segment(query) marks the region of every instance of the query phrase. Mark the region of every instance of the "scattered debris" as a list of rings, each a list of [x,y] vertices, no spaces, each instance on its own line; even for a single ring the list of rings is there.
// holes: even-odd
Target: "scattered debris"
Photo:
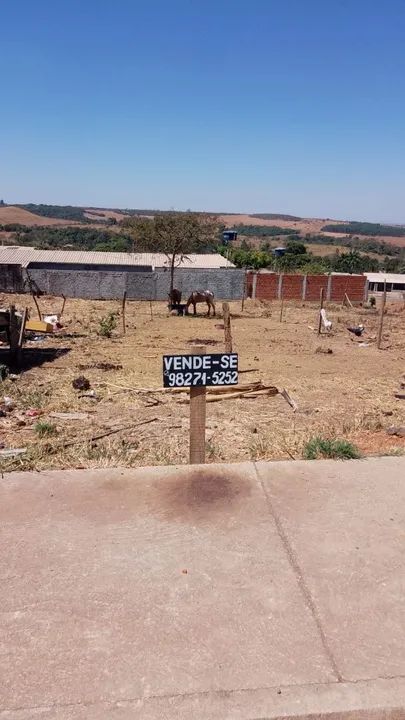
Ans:
[[[42,414],[42,411],[39,409],[34,408],[30,408],[26,410],[26,416],[31,417],[36,417]]]
[[[80,393],[78,397],[81,398],[87,398],[97,401],[101,398],[96,394],[95,390],[90,390],[89,392],[81,393]]]
[[[400,399],[405,400],[405,392],[398,392],[393,395],[398,399]]]
[[[364,348],[372,346],[370,342],[361,342],[357,344],[359,348]]]
[[[356,337],[360,337],[363,333],[365,329],[364,326],[365,325],[360,324],[357,326],[348,326],[347,329],[350,333],[354,334]]]
[[[13,382],[19,379],[19,375],[10,373],[8,376],[8,379]]]
[[[72,420],[77,421],[75,420],[81,421],[86,420],[90,417],[87,413],[73,412],[51,412],[48,416],[55,419],[66,420]]]
[[[72,381],[72,385],[74,389],[80,390],[84,390],[85,391],[90,389],[90,382],[87,378],[83,376],[79,376]]]
[[[397,436],[402,438],[405,437],[405,426],[392,426],[388,428],[387,429],[386,431],[388,435],[390,435]]]
[[[17,457],[27,452],[27,448],[10,448],[8,449],[1,449],[0,452],[0,457],[5,458],[12,458]]]
[[[13,410],[14,406],[14,402],[11,397],[7,396],[4,396],[3,401],[4,408],[5,408],[7,412],[9,412]]]
[[[333,354],[333,350],[330,348],[325,348],[321,346],[318,346],[315,351],[315,353],[329,354]]]
[[[105,371],[120,370],[124,369],[122,365],[108,362],[95,362],[97,363],[81,364],[77,366],[79,370],[97,369]]]
[[[382,410],[382,414],[385,416],[391,416],[393,415],[393,411],[391,410]]]

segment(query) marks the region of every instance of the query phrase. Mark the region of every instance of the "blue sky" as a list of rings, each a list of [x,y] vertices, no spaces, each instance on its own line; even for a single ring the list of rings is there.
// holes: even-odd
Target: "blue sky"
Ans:
[[[35,202],[122,207],[168,208],[242,212],[282,212],[302,215],[405,223],[405,0],[114,0],[18,0],[1,4],[1,106],[0,195],[7,202]]]

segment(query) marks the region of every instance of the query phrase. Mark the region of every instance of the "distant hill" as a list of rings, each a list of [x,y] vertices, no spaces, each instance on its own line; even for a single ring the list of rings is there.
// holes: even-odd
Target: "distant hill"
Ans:
[[[20,206],[0,206],[0,225],[4,225],[16,223],[27,226],[64,225],[68,225],[73,223],[59,217],[59,219],[38,215]]]

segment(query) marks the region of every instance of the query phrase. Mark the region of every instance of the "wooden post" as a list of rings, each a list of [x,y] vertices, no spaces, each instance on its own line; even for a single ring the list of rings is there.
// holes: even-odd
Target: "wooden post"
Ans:
[[[127,294],[125,290],[123,294],[122,307],[122,319],[123,331],[123,335],[127,334],[126,333],[126,320],[125,316],[126,296]]]
[[[9,324],[10,346],[10,351],[9,353],[11,366],[17,362],[18,353],[19,331],[18,331],[15,313],[15,306],[11,304],[9,315]]]
[[[241,310],[243,313],[244,309],[244,304],[246,295],[247,285],[247,271],[245,270],[244,280],[243,285],[243,291],[241,307]]]
[[[382,301],[380,313],[380,319],[378,331],[377,344],[377,348],[381,350],[381,346],[383,327],[384,313],[385,309],[386,299],[386,280],[384,280],[384,285]]]
[[[225,353],[232,353],[232,342],[231,325],[229,305],[226,301],[222,304],[224,325],[225,347]]]
[[[22,347],[24,339],[25,327],[26,323],[29,313],[29,309],[26,307],[23,313],[18,342],[16,358],[18,367],[20,367],[21,363],[21,355]]]
[[[63,318],[62,317],[64,310],[66,301],[66,297],[62,294],[63,302],[61,310],[59,317],[59,318]]]
[[[319,318],[318,331],[318,335],[320,335],[321,334],[322,322],[321,310],[323,309],[324,297],[324,288],[322,287],[320,291],[320,303]]]
[[[153,307],[152,300],[149,301],[150,307],[150,318],[152,322],[153,319]]]
[[[281,286],[281,297],[280,314],[279,321],[281,324],[283,317],[284,297],[283,293],[283,289]]]
[[[206,413],[206,386],[196,386],[190,388],[190,451],[189,458],[190,464],[205,464],[205,435]],[[195,347],[194,354],[205,354],[205,347]]]
[[[42,320],[42,317],[38,302],[37,301],[36,297],[34,292],[32,292],[32,296],[38,313],[39,320]]]

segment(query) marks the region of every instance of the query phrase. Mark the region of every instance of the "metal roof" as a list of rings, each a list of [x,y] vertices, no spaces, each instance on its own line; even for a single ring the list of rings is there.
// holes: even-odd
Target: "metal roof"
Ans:
[[[386,273],[382,272],[378,273],[373,273],[364,273],[366,276],[368,281],[371,282],[383,283],[385,281],[388,283],[394,283],[405,284],[405,274]]]
[[[155,268],[169,267],[169,259],[165,254],[157,253],[135,253],[59,250],[43,250],[32,247],[18,246],[5,246],[0,248],[0,264],[17,264],[27,268],[31,262],[50,263],[71,263],[82,264],[144,266]],[[184,258],[180,264],[176,264],[176,267],[188,268],[215,269],[226,267],[231,268],[236,266],[219,254],[190,254]]]

